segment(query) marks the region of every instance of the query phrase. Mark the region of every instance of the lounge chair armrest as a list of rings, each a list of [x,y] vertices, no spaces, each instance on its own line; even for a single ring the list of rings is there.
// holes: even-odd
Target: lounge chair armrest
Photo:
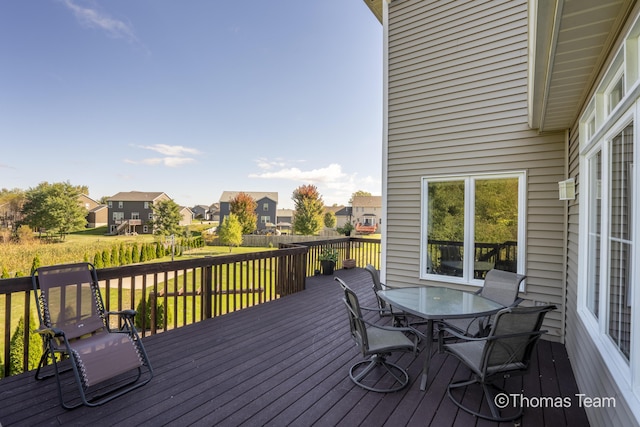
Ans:
[[[36,329],[35,332],[41,335],[47,335],[53,337],[57,337],[66,335],[63,333],[65,332],[60,329],[51,327],[52,328],[39,327],[41,328]]]
[[[121,316],[127,318],[134,318],[137,313],[137,311],[132,309],[125,309],[127,310],[115,311],[110,311],[105,314],[110,315],[114,315]]]

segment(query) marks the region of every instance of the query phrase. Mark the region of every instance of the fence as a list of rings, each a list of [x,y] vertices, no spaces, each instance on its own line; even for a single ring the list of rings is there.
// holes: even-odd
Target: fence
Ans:
[[[342,268],[342,260],[349,258],[356,259],[356,265],[362,267],[367,264],[379,265],[380,251],[380,240],[352,238],[342,238],[330,240],[282,244],[280,249],[243,254],[211,257],[99,269],[97,273],[107,311],[137,309],[136,325],[142,336],[150,335],[273,300],[305,289],[305,278],[318,272],[319,266],[318,255],[326,246],[338,249],[341,257],[336,268]],[[4,362],[0,377],[36,368],[29,360],[29,354],[41,352],[41,348],[30,348],[30,331],[38,328],[35,302],[32,295],[32,277],[0,279],[0,360]],[[15,349],[22,345],[21,363],[17,363],[13,357],[14,368],[10,368],[12,337]],[[24,332],[16,337],[15,331],[20,318],[24,319]]]

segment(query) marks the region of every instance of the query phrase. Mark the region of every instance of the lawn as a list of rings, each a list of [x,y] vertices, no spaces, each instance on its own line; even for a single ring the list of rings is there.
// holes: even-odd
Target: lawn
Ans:
[[[30,274],[31,265],[37,254],[41,265],[49,265],[74,262],[91,261],[96,251],[108,250],[121,243],[141,244],[155,241],[153,235],[124,236],[105,236],[106,227],[69,234],[62,243],[42,243],[35,241],[23,244],[4,244],[0,253],[0,270],[9,271],[11,278],[17,274],[25,276]],[[178,327],[202,318],[200,300],[191,296],[166,297],[166,306]],[[230,252],[228,247],[208,246],[187,251],[178,259],[186,259],[194,257],[215,256],[253,252],[270,249],[238,247]],[[110,292],[109,300],[104,303],[113,310],[121,308],[136,308],[143,294],[140,289],[134,291],[133,296],[130,289],[122,289],[121,298],[118,298],[117,292]],[[200,275],[177,278],[179,283],[175,285],[173,278],[158,285],[168,293],[174,293],[182,287],[189,293],[200,288]],[[231,307],[245,307],[254,303],[249,294],[239,294],[228,298],[222,298],[216,304],[218,314],[225,312]],[[12,335],[25,310],[25,298],[21,295],[13,295],[10,304],[10,329]],[[0,298],[0,338],[5,336],[5,318],[7,306],[7,297],[3,295]],[[36,324],[38,318],[33,296],[29,296],[32,316]],[[233,280],[227,281],[227,275],[224,271],[219,279],[223,290],[227,283],[234,284]],[[4,337],[0,342],[0,358],[4,359]],[[172,260],[170,255],[149,262],[159,262]],[[148,288],[147,294],[152,290]]]

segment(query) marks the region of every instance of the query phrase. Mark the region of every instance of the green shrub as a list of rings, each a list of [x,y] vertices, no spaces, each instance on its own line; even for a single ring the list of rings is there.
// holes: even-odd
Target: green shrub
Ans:
[[[103,268],[102,255],[100,251],[97,251],[94,256],[93,264],[96,269],[100,269]]]
[[[137,244],[133,244],[133,246],[131,252],[131,259],[132,263],[139,263],[140,261],[140,252]]]
[[[35,322],[31,314],[29,324],[30,329],[29,334],[29,346],[28,365],[25,370],[23,365],[25,322],[24,317],[21,318],[11,339],[10,344],[9,369],[10,375],[15,375],[28,370],[36,369],[43,352],[42,339],[39,334],[32,331],[35,326]]]
[[[156,328],[160,329],[164,327],[165,310],[162,302],[158,297],[157,301],[156,318]],[[136,309],[137,312],[134,319],[134,324],[137,329],[142,329],[143,311],[143,306],[144,300],[141,299]],[[151,299],[150,296],[146,302],[146,309],[144,314],[145,318],[145,325],[146,329],[151,329]],[[171,317],[167,316],[167,323],[170,323],[170,318]]]

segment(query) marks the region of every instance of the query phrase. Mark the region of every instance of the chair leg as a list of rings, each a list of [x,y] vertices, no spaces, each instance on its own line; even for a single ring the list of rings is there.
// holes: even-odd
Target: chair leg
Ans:
[[[507,415],[501,410],[507,408],[497,408],[495,401],[495,396],[499,393],[504,393],[504,391],[491,384],[482,383],[478,378],[473,377],[470,379],[465,381],[461,381],[449,384],[447,391],[447,395],[453,403],[461,409],[477,417],[493,421],[502,422],[511,421],[520,418],[523,413],[523,407],[518,407],[515,413]],[[466,406],[457,398],[453,395],[452,390],[460,388],[465,388],[475,384],[480,385],[483,395],[491,413],[490,415],[479,411],[476,411]],[[492,391],[492,389],[497,391],[497,393]]]
[[[349,372],[351,380],[357,385],[367,390],[378,392],[394,392],[402,389],[408,385],[409,381],[408,373],[401,367],[393,363],[387,361],[383,355],[373,355],[368,359],[357,363],[351,367]],[[385,377],[390,377],[394,380],[392,384],[397,384],[397,385],[385,388],[383,387],[375,387],[375,384],[385,381]],[[380,371],[384,371],[382,374],[374,375],[375,371]],[[368,382],[373,385],[366,384],[369,375],[372,375]]]

